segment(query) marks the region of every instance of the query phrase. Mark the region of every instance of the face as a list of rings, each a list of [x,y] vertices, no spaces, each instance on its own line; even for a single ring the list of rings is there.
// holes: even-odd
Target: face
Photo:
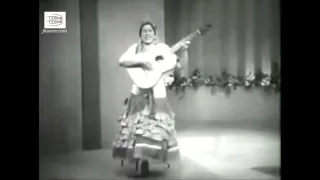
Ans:
[[[142,41],[146,44],[150,44],[154,41],[155,35],[155,33],[151,25],[147,24],[148,25],[143,26],[141,33],[141,37]]]

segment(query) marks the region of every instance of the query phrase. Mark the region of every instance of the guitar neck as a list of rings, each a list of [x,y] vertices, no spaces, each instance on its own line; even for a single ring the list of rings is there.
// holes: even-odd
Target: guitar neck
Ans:
[[[189,34],[189,35],[183,38],[178,42],[172,46],[170,50],[171,50],[172,53],[174,53],[180,49],[182,47],[182,43],[186,41],[190,41],[198,35],[200,34],[199,30],[198,30],[194,32]]]

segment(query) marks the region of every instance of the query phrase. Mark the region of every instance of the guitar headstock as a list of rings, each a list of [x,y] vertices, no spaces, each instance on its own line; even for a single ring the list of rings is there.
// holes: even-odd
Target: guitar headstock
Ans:
[[[209,31],[212,27],[212,25],[210,24],[206,24],[206,25],[198,29],[199,34],[202,35],[203,35]]]

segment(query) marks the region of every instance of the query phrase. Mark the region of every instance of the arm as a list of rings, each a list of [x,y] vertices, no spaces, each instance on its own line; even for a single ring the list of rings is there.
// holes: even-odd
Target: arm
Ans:
[[[186,49],[181,49],[180,54],[180,65],[179,69],[181,69],[181,75],[184,77],[188,76],[188,50]]]
[[[143,66],[146,59],[147,58],[145,53],[142,53],[136,54],[136,50],[137,44],[134,44],[120,57],[119,61],[119,65],[122,67],[128,68],[133,67],[141,67]]]

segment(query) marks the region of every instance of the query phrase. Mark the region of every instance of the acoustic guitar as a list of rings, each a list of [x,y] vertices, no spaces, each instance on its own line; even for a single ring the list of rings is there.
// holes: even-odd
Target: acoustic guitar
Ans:
[[[191,33],[187,36],[183,38],[175,44],[170,48],[170,51],[166,50],[157,49],[157,51],[152,52],[152,51],[148,53],[148,57],[149,55],[155,61],[151,63],[159,63],[154,65],[153,66],[152,70],[148,70],[141,67],[135,67],[127,68],[127,71],[134,84],[136,84],[139,88],[146,89],[151,88],[156,85],[163,75],[168,72],[172,70],[175,66],[177,62],[174,53],[180,49],[183,45],[183,42],[188,41],[190,41],[199,35],[201,36],[203,35],[212,28],[212,25],[208,24],[204,26]]]

